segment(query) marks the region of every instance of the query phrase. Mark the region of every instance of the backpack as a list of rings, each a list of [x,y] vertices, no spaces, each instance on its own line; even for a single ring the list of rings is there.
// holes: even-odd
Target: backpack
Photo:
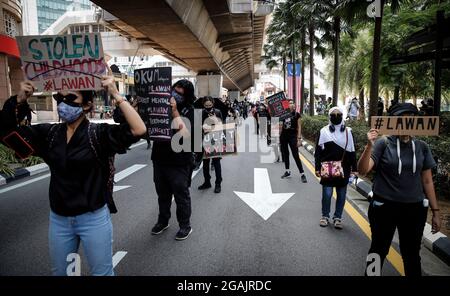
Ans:
[[[99,151],[102,149],[97,136],[98,124],[93,123],[89,122],[88,127],[88,132],[90,147],[96,158],[98,163],[107,177],[106,183],[107,185],[107,192],[105,197],[106,203],[111,213],[117,213],[117,209],[114,202],[113,197],[113,193],[115,170],[114,162],[115,160],[115,156],[108,156],[106,165],[100,156]],[[48,144],[49,142],[48,149],[50,150],[52,149],[55,137],[61,128],[62,124],[56,124],[51,127],[47,136]]]

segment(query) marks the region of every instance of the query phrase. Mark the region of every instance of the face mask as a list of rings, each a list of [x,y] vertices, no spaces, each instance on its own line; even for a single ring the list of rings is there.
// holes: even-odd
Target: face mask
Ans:
[[[337,125],[341,124],[342,122],[342,114],[331,114],[330,116],[330,120],[332,124]]]
[[[212,111],[213,108],[211,107],[207,108],[204,109],[208,112],[208,113]]]
[[[173,89],[171,94],[172,96],[176,101],[178,105],[179,104],[183,102],[184,100],[184,99],[183,95],[180,94],[176,91],[174,90]]]
[[[57,108],[59,116],[63,121],[70,124],[71,123],[77,120],[83,113],[83,109],[80,105],[79,107],[71,106],[63,102],[61,102],[58,106]]]

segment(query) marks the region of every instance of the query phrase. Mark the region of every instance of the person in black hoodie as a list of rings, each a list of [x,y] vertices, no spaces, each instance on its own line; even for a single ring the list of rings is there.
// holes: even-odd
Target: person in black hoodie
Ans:
[[[343,120],[343,113],[341,109],[337,107],[332,107],[329,112],[329,117],[330,123],[321,129],[316,145],[315,154],[315,166],[316,176],[321,178],[320,183],[322,186],[322,217],[320,220],[320,226],[325,227],[329,225],[331,200],[333,188],[336,188],[337,198],[335,212],[333,218],[333,224],[336,229],[342,229],[342,216],[346,198],[347,186],[349,182],[350,175],[355,175],[357,170],[355,143],[351,129],[345,126]],[[342,171],[336,169],[337,162],[341,163]],[[341,171],[341,176],[331,172]]]
[[[176,82],[172,88],[172,96],[170,100],[172,111],[172,127],[176,127],[173,131],[172,141],[154,141],[151,158],[153,162],[154,172],[154,180],[156,191],[158,196],[159,212],[158,220],[150,232],[154,235],[160,234],[169,227],[169,220],[171,216],[171,204],[173,195],[177,207],[176,214],[180,228],[175,237],[176,240],[184,240],[189,236],[192,231],[190,223],[191,209],[191,201],[189,189],[191,182],[191,177],[194,166],[193,132],[194,116],[194,105],[195,97],[193,84],[189,81],[184,79]],[[184,146],[178,151],[174,151],[173,146]],[[186,145],[184,141],[188,141],[188,149],[183,149]]]
[[[203,98],[203,104],[204,108],[202,112],[202,117],[203,129],[204,133],[210,132],[213,124],[222,124],[222,115],[220,110],[214,108],[214,99],[208,95],[207,97]],[[222,173],[221,168],[220,157],[209,159],[203,159],[203,172],[205,180],[203,184],[198,187],[199,190],[207,189],[212,187],[210,181],[211,177],[210,172],[210,162],[211,160],[214,167],[214,169],[216,176],[214,193],[220,193],[221,191]]]
[[[93,106],[93,91],[72,91],[58,92],[53,96],[57,103],[59,116],[63,123],[57,124],[40,124],[25,126],[19,124],[18,110],[29,110],[27,101],[35,90],[32,81],[22,82],[20,92],[6,101],[0,115],[0,131],[2,142],[12,144],[8,140],[12,134],[16,136],[16,143],[23,141],[21,145],[13,146],[17,154],[25,146],[31,147],[33,154],[40,157],[48,164],[51,174],[49,192],[50,205],[49,232],[49,243],[52,273],[59,276],[68,275],[68,265],[72,262],[67,262],[68,254],[77,253],[81,242],[92,275],[114,275],[112,256],[112,224],[110,214],[117,211],[112,198],[113,173],[112,158],[116,153],[125,153],[128,147],[137,141],[146,131],[145,125],[137,113],[119,93],[116,87],[113,76],[104,76],[101,83],[113,97],[116,105],[122,112],[126,122],[120,125],[100,124],[90,123],[86,116]]]

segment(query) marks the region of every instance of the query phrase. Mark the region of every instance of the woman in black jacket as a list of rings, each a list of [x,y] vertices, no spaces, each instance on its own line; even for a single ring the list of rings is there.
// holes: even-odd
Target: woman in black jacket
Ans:
[[[334,227],[338,229],[342,229],[342,215],[345,204],[347,188],[350,176],[355,174],[357,168],[354,139],[350,128],[345,126],[343,120],[343,113],[341,109],[337,107],[332,107],[329,112],[329,117],[330,123],[321,129],[317,142],[315,152],[315,166],[316,176],[321,177],[322,193],[322,217],[320,220],[320,226],[325,227],[329,225],[331,200],[334,187],[336,190],[337,196],[335,212],[333,218]],[[330,172],[335,171],[337,162],[341,162],[342,171],[340,176],[330,176]]]
[[[34,149],[34,155],[42,157],[49,167],[51,174],[49,193],[50,204],[49,233],[49,243],[52,271],[53,275],[68,275],[68,266],[71,262],[73,254],[78,252],[79,244],[82,243],[92,275],[114,275],[112,260],[112,227],[110,212],[116,211],[112,198],[113,170],[113,156],[117,153],[125,153],[128,147],[146,133],[146,127],[137,113],[119,93],[112,76],[104,76],[101,83],[114,99],[117,107],[122,111],[127,123],[121,125],[97,124],[90,123],[86,116],[93,106],[93,91],[70,91],[55,93],[54,98],[57,102],[59,116],[63,123],[57,124],[39,124],[31,126],[19,126],[15,111],[29,105],[27,101],[35,90],[31,81],[22,82],[19,94],[7,100],[1,113],[0,133],[3,138],[14,130]],[[15,146],[16,151],[21,149]]]

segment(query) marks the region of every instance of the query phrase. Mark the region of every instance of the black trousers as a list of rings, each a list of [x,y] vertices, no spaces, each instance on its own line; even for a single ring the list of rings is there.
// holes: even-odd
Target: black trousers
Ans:
[[[220,163],[221,158],[212,158],[212,165],[214,166],[214,170],[216,175],[215,185],[220,185],[222,181],[221,162]],[[210,165],[211,159],[203,159],[203,173],[205,181],[205,183],[210,183],[211,178],[210,171]]]
[[[282,154],[282,158],[285,164],[286,171],[287,169],[288,171],[290,167],[289,146],[292,153],[298,169],[300,173],[304,173],[304,170],[301,161],[299,157],[299,151],[297,145],[297,139],[295,135],[293,136],[283,136],[283,134],[280,138],[280,149]]]
[[[407,204],[388,201],[376,197],[371,203],[369,209],[368,214],[372,235],[371,246],[369,252],[379,254],[382,265],[387,255],[396,229],[398,230],[400,250],[404,265],[405,276],[421,276],[421,262],[420,251],[424,227],[426,222],[428,207],[423,207],[423,202]]]
[[[188,166],[167,166],[159,165],[154,163],[154,180],[156,191],[158,196],[159,212],[158,223],[167,224],[171,216],[170,210],[173,196],[176,204],[176,215],[180,228],[184,228],[190,226],[191,206],[191,201],[189,189],[191,174],[191,168]]]

